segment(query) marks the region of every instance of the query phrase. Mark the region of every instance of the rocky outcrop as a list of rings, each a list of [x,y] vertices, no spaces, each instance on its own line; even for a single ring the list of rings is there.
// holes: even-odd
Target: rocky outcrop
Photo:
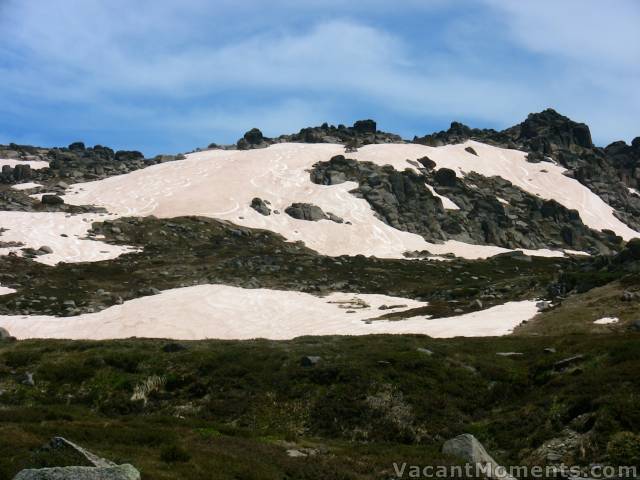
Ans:
[[[64,199],[59,196],[51,194],[44,194],[41,199],[41,203],[45,205],[59,205],[64,204]]]
[[[307,203],[294,203],[285,209],[285,213],[294,218],[299,220],[316,221],[323,220],[328,218],[324,211],[319,207],[315,205]]]
[[[271,139],[264,137],[261,131],[257,128],[253,128],[245,133],[243,137],[238,141],[236,145],[239,150],[245,150],[259,148],[265,148],[274,142]]]
[[[448,130],[414,138],[413,142],[431,146],[440,146],[448,144],[461,143],[470,139],[505,148],[517,149],[529,152],[527,161],[536,162],[552,159],[568,169],[568,174],[586,186],[614,208],[619,218],[635,230],[640,229],[640,196],[633,193],[629,188],[636,189],[640,186],[640,136],[629,145],[624,142],[615,142],[603,149],[593,144],[589,128],[583,123],[575,122],[552,109],[547,109],[541,112],[530,114],[525,121],[502,131],[471,128],[458,122],[453,122]]]
[[[460,179],[452,169],[418,168],[418,173],[411,169],[400,172],[389,166],[380,166],[367,162],[361,162],[338,155],[329,161],[316,163],[310,175],[314,183],[332,185],[354,180],[360,186],[351,193],[365,199],[383,221],[397,229],[418,234],[430,242],[456,240],[469,243],[494,245],[513,249],[564,248],[602,253],[609,253],[620,245],[621,239],[589,229],[582,222],[577,212],[566,208],[557,202],[543,200],[498,177],[488,178],[473,172]],[[459,206],[460,210],[445,210],[441,201],[424,183],[431,185],[438,194],[447,197]],[[427,158],[416,165],[426,164],[431,167]]]
[[[32,177],[32,173],[31,166],[25,163],[26,164],[18,164],[13,167],[7,165],[3,165],[0,174],[0,183],[15,183],[28,181]]]
[[[463,434],[445,442],[442,449],[443,453],[460,459],[470,464],[478,464],[483,467],[488,474],[488,478],[507,480],[513,480],[513,477],[507,474],[504,470],[487,452],[481,443],[472,434]]]
[[[336,126],[325,123],[320,126],[304,128],[297,133],[271,138],[264,137],[261,131],[256,128],[250,130],[233,146],[221,147],[212,143],[209,148],[235,148],[243,150],[249,149],[264,148],[272,144],[289,142],[298,143],[326,143],[343,144],[353,150],[360,146],[371,144],[390,143],[405,143],[399,135],[378,131],[376,122],[370,119],[357,121],[350,127],[343,125]]]
[[[546,441],[531,453],[526,460],[528,464],[541,465],[558,465],[563,463],[569,465],[582,464],[586,459],[586,453],[590,451],[591,447],[588,433],[580,433],[570,428],[564,428],[559,436]]]
[[[88,205],[82,206],[78,206],[66,204],[54,199],[52,203],[47,199],[45,203],[31,197],[24,191],[19,191],[11,189],[0,191],[0,211],[12,211],[35,212],[41,211],[52,212],[57,211],[61,212],[74,213],[105,212],[104,208]],[[62,189],[56,188],[51,188],[52,191],[57,191],[62,192]],[[51,195],[51,197],[56,197],[62,200],[59,195]]]
[[[146,160],[141,152],[134,150],[123,150],[115,151],[111,148],[99,145],[87,148],[83,142],[75,142],[64,148],[44,148],[11,144],[7,146],[0,145],[0,158],[11,158],[19,160],[38,161],[49,161],[49,168],[34,170],[27,164],[23,165],[19,164],[14,167],[4,166],[0,175],[0,183],[11,184],[28,181],[36,181],[48,187],[52,187],[64,179],[69,183],[76,183],[101,179],[111,176],[126,173],[152,165],[186,158],[182,155],[160,155]]]
[[[622,141],[615,142],[605,147],[604,152],[610,162],[616,169],[622,182],[628,187],[640,191],[640,137],[636,137],[629,145]]]

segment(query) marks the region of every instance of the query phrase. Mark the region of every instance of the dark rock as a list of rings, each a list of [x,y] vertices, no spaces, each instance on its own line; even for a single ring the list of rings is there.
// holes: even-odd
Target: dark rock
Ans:
[[[246,132],[243,137],[245,141],[252,145],[256,145],[261,143],[264,141],[264,137],[261,131],[257,128],[253,128]]]
[[[469,146],[464,149],[465,151],[476,156],[478,156],[477,152],[472,148],[474,147]]]
[[[73,151],[77,151],[82,152],[86,150],[85,144],[82,142],[78,141],[78,142],[71,143],[68,147],[69,150]]]
[[[387,310],[401,308],[405,308],[408,306],[405,304],[399,304],[397,305],[381,305],[379,308],[379,310]]]
[[[326,215],[328,219],[336,223],[340,223],[340,224],[344,223],[344,219],[330,212],[326,212]]]
[[[252,199],[250,206],[259,213],[265,216],[269,216],[271,214],[271,210],[267,205],[264,200],[261,199],[256,197]]]
[[[328,218],[321,208],[315,205],[307,203],[294,203],[285,209],[285,213],[292,217],[296,219],[302,220],[313,221],[317,221]]]
[[[115,160],[119,162],[128,162],[140,160],[144,160],[144,155],[138,151],[117,151],[115,154]]]
[[[532,163],[539,163],[543,161],[545,156],[538,152],[529,152],[526,156],[526,158],[527,162]]]
[[[435,169],[437,165],[436,162],[435,162],[428,157],[426,156],[425,156],[418,159],[417,160],[423,167],[429,170]]]
[[[157,295],[161,293],[162,292],[158,289],[153,287],[146,287],[139,290],[138,289],[138,294],[141,296],[148,296]]]
[[[438,184],[443,186],[452,187],[456,185],[457,179],[455,171],[447,168],[439,168],[435,173],[434,179]]]
[[[312,367],[318,364],[322,359],[320,356],[303,356],[300,360],[300,365],[304,367]]]
[[[626,249],[629,253],[631,259],[636,260],[640,260],[640,238],[636,238],[629,240],[629,241],[626,246]]]
[[[377,126],[374,120],[369,119],[367,120],[361,120],[354,122],[353,128],[356,132],[361,133],[375,133],[377,130]]]
[[[64,204],[64,199],[59,196],[51,194],[46,194],[42,196],[41,203],[47,205],[59,205]]]

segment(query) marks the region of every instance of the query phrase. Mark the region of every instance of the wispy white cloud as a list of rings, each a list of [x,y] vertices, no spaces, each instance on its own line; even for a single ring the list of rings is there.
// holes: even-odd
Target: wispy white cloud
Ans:
[[[93,126],[95,130],[114,132],[115,127],[145,129],[151,138],[166,138],[168,134],[200,139],[209,130],[228,140],[250,124],[280,133],[323,120],[339,122],[351,113],[364,111],[375,117],[381,111],[415,125],[433,123],[433,119],[465,119],[482,125],[506,126],[532,111],[551,105],[595,126],[595,137],[604,141],[640,134],[630,120],[640,113],[638,84],[639,32],[634,27],[640,19],[637,2],[620,0],[615,10],[595,1],[537,2],[512,2],[505,0],[472,0],[457,2],[406,0],[390,8],[390,2],[367,0],[348,5],[334,0],[299,2],[276,0],[267,6],[256,0],[154,0],[57,0],[7,0],[0,12],[0,24],[7,40],[0,46],[1,110],[26,117],[39,109],[64,109],[70,128]],[[35,119],[44,125],[55,117],[50,112]],[[416,18],[423,19],[424,27],[409,29]]]

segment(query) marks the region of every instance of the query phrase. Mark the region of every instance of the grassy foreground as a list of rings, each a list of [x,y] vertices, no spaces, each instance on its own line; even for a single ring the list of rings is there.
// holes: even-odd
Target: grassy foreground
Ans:
[[[47,465],[35,450],[54,435],[61,435],[109,459],[135,464],[145,479],[386,479],[393,477],[393,461],[421,465],[456,463],[439,453],[443,441],[461,433],[474,433],[497,459],[505,464],[537,463],[540,445],[571,430],[581,439],[577,448],[566,455],[577,464],[635,462],[633,445],[621,454],[613,448],[620,432],[640,433],[640,353],[638,333],[551,337],[512,337],[437,340],[422,336],[306,337],[288,341],[207,341],[175,343],[161,340],[0,342],[0,479],[10,478],[23,467]],[[300,365],[302,356],[321,356],[321,360],[311,368]],[[556,362],[577,355],[582,356],[562,366]],[[290,457],[286,450],[294,450],[308,456]],[[499,356],[507,351],[521,355]]]

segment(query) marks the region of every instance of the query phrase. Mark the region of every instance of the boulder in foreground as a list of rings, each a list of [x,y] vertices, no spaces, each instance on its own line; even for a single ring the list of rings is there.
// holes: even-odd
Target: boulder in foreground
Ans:
[[[46,468],[42,469],[27,469],[20,472],[14,477],[14,480],[140,480],[140,474],[132,465],[126,464],[110,467],[83,467],[79,466]]]
[[[34,455],[34,462],[47,468],[37,468],[21,470],[13,479],[15,480],[140,480],[140,474],[133,466],[128,464],[118,465],[106,459],[102,458],[71,442],[62,437],[54,437],[50,442],[36,451]]]
[[[509,475],[503,469],[487,452],[481,443],[472,434],[463,434],[445,442],[442,449],[443,453],[449,455],[459,458],[470,464],[478,464],[486,468],[490,474],[489,478],[505,480],[515,480]]]

